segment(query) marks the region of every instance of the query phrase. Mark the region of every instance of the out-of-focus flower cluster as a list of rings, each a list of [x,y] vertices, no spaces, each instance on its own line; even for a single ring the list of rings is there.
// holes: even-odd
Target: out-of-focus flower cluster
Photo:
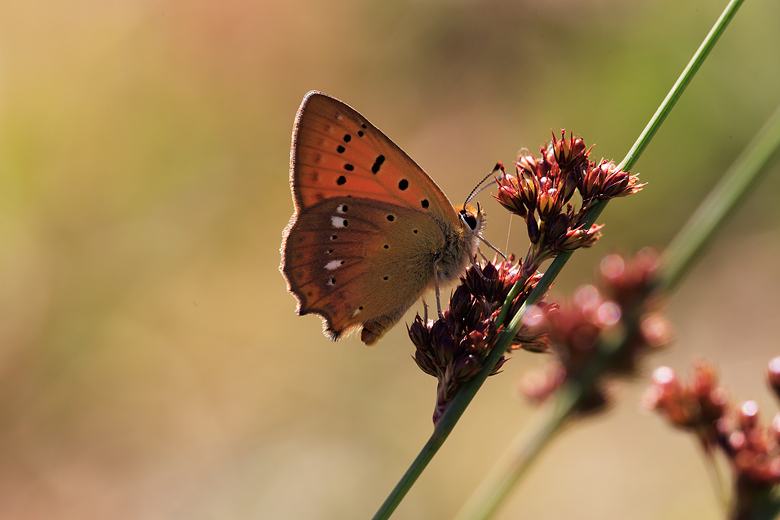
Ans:
[[[426,321],[418,315],[408,330],[410,337],[416,348],[415,361],[424,372],[438,378],[437,401],[434,416],[434,424],[439,419],[459,387],[479,372],[497,337],[497,332],[509,322],[500,324],[496,322],[502,306],[514,284],[521,279],[521,269],[511,256],[508,260],[495,264],[488,262],[483,266],[475,264],[468,268],[464,277],[450,299],[449,308],[444,310],[440,319]],[[513,341],[510,349],[522,348],[536,352],[544,351],[549,346],[543,333],[530,333],[527,327],[522,327]],[[526,280],[523,289],[512,302],[512,309],[517,309],[525,300],[542,275],[534,275]],[[503,356],[493,369],[491,375],[498,372],[506,360]]]
[[[699,361],[694,365],[692,380],[686,386],[671,368],[661,367],[655,370],[652,377],[653,384],[643,394],[643,403],[646,408],[653,409],[666,416],[671,423],[679,428],[688,429],[696,434],[708,453],[717,445],[719,436],[717,423],[725,414],[729,396],[725,388],[718,385],[717,375],[713,366],[705,361]]]
[[[771,499],[770,492],[780,484],[780,413],[775,415],[769,426],[761,426],[759,419],[759,408],[755,401],[747,401],[737,405],[729,401],[728,392],[719,384],[716,369],[712,364],[702,360],[694,364],[692,380],[686,385],[670,367],[660,367],[653,372],[653,383],[646,391],[643,398],[645,407],[655,410],[663,415],[675,426],[695,434],[710,457],[718,450],[729,460],[734,476],[735,495],[732,505],[731,518],[750,518],[755,510]],[[776,396],[780,400],[780,356],[769,362],[767,373],[768,381]]]
[[[649,250],[643,250],[628,264],[619,255],[609,255],[601,261],[600,289],[594,286],[583,286],[576,291],[572,300],[557,307],[551,305],[527,314],[526,321],[531,331],[547,334],[555,359],[542,369],[528,374],[521,383],[521,391],[534,402],[542,402],[567,381],[580,380],[586,372],[595,372],[594,367],[600,363],[597,380],[592,382],[577,408],[578,413],[600,410],[610,401],[604,382],[605,375],[633,375],[637,370],[638,360],[650,349],[665,346],[670,340],[671,333],[667,321],[655,309],[658,304],[649,298],[658,266],[657,255]],[[621,330],[627,334],[627,339],[616,352],[605,353],[604,348],[607,339],[616,337]]]
[[[598,225],[586,226],[584,222],[587,211],[595,202],[628,195],[639,191],[645,185],[638,182],[638,177],[619,170],[612,161],[603,160],[597,164],[589,161],[589,151],[581,138],[565,137],[565,130],[561,130],[560,140],[553,133],[553,140],[546,148],[542,146],[540,158],[527,153],[520,155],[515,163],[515,175],[506,173],[502,164],[496,166],[503,172],[497,177],[498,193],[495,197],[501,205],[525,220],[532,245],[531,254],[526,258],[524,268],[525,272],[534,272],[543,261],[554,257],[561,252],[573,251],[581,247],[590,247],[599,239],[602,226]],[[575,192],[579,193],[582,200],[579,210],[570,202]]]

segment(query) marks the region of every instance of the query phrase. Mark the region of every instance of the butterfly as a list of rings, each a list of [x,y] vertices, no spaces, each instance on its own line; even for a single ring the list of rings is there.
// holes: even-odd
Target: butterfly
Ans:
[[[286,280],[288,289],[298,301],[297,314],[302,315],[312,313],[322,316],[324,334],[334,341],[359,328],[364,344],[373,346],[427,290],[438,286],[458,279],[474,256],[485,224],[485,213],[469,206],[454,208],[440,188],[406,153],[359,113],[341,101],[320,92],[313,91],[306,94],[297,113],[293,130],[290,163],[290,178],[294,212],[283,234],[280,270]]]

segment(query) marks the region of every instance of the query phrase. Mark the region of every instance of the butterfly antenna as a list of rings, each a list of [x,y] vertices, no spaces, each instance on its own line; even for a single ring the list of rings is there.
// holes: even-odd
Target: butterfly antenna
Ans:
[[[498,162],[491,172],[484,177],[475,187],[469,195],[465,201],[464,206],[470,202],[475,196],[485,189],[497,182],[494,180],[480,187],[486,180],[492,176],[497,176],[498,174],[499,178],[503,178],[503,164]]]

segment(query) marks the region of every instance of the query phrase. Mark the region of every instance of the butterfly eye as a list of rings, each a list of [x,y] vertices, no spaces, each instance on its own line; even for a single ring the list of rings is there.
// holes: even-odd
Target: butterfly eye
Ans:
[[[465,210],[461,210],[461,219],[468,225],[471,230],[475,230],[477,227],[477,219],[473,213],[469,212]]]

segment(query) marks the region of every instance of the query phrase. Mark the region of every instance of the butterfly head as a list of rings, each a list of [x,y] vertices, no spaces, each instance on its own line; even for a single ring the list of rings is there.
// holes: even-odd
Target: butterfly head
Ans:
[[[476,208],[468,204],[455,208],[465,229],[473,238],[477,239],[481,236],[485,226],[486,220],[486,215],[478,203]]]
[[[505,254],[495,247],[482,236],[486,221],[486,215],[478,203],[476,209],[467,204],[462,207],[456,208],[462,224],[465,234],[467,247],[470,247],[470,257],[477,249],[480,241],[493,250],[504,259],[506,259]]]

